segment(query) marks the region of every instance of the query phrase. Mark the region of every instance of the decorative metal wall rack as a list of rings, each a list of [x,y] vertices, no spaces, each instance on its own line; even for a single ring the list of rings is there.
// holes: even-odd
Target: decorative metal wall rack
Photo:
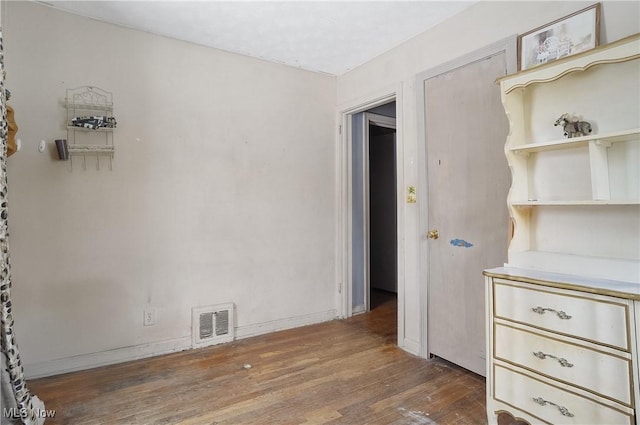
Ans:
[[[68,150],[72,169],[74,156],[83,156],[83,169],[86,169],[86,156],[96,156],[96,168],[100,170],[100,157],[107,157],[109,161],[109,169],[112,170],[112,162],[115,151],[113,133],[116,123],[113,113],[113,100],[112,93],[93,86],[84,86],[72,89],[67,89],[65,103],[67,114],[67,136]]]

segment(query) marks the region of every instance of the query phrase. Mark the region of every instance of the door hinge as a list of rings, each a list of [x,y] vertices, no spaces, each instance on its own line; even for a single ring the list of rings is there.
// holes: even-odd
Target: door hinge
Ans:
[[[339,125],[339,129],[338,127],[339,131],[340,136],[342,133],[342,125]]]

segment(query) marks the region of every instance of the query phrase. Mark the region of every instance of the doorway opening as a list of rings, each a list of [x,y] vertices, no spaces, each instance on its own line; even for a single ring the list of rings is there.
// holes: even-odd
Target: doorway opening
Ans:
[[[347,318],[376,309],[369,314],[363,314],[362,320],[379,322],[384,319],[385,329],[389,329],[389,337],[394,338],[398,346],[415,354],[420,348],[413,340],[407,339],[405,333],[405,299],[404,240],[402,232],[404,228],[404,164],[402,160],[403,144],[403,133],[401,124],[396,130],[396,119],[400,124],[403,119],[401,89],[399,85],[394,92],[385,91],[371,96],[368,101],[359,100],[339,108],[337,172],[338,198],[337,235],[338,241],[337,258],[337,300],[341,317]],[[393,171],[389,182],[396,192],[386,197],[392,197],[395,210],[395,223],[387,226],[393,232],[386,238],[393,249],[391,258],[395,269],[393,283],[396,292],[379,289],[371,290],[370,279],[372,272],[371,268],[370,225],[371,220],[376,221],[376,217],[371,217],[369,212],[370,192],[370,133],[390,133],[394,134],[392,154],[382,155]],[[374,194],[377,186],[374,178],[373,186]],[[374,160],[377,152],[373,152]]]
[[[369,124],[369,292],[369,309],[372,310],[393,300],[397,305],[397,207],[396,132],[395,128],[379,125],[370,120]]]
[[[395,111],[395,102],[390,102],[353,115],[352,120],[352,295],[352,314],[363,313],[382,306],[388,307],[391,302],[397,312],[398,270],[397,173],[397,153]]]

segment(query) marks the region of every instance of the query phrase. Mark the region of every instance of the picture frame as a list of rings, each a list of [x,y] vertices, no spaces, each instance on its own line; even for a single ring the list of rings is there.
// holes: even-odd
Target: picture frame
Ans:
[[[600,29],[601,3],[596,3],[592,5],[557,20],[549,23],[518,36],[517,42],[518,52],[518,70],[524,70],[595,48],[599,45]]]

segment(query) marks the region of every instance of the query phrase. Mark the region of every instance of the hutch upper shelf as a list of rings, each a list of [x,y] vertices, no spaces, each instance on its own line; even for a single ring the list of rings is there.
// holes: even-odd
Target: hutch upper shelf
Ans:
[[[514,228],[513,237],[509,245],[508,266],[596,277],[613,277],[621,281],[640,282],[640,33],[622,40],[499,79],[503,104],[511,127],[504,150],[512,173],[512,183],[508,198],[508,205]],[[564,114],[591,123],[592,132],[572,138],[563,137],[563,128],[553,125]]]

